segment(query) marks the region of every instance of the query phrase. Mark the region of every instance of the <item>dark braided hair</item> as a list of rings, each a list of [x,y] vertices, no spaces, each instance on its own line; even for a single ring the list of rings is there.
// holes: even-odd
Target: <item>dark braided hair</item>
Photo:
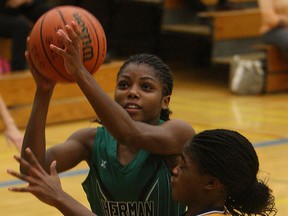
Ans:
[[[154,55],[150,54],[138,54],[136,55],[130,56],[123,64],[120,69],[118,73],[117,78],[117,80],[119,76],[123,71],[130,63],[139,64],[144,64],[148,65],[153,68],[156,72],[159,79],[162,83],[164,87],[163,90],[163,96],[168,96],[172,94],[173,86],[173,76],[171,71],[169,67],[158,57]],[[160,115],[160,119],[166,121],[170,119],[170,114],[172,113],[169,108],[167,109],[162,109]]]
[[[195,135],[189,144],[189,148],[190,152],[196,160],[199,166],[199,169],[204,173],[208,173],[213,176],[217,177],[226,189],[227,196],[225,203],[225,207],[230,214],[234,216],[242,216],[246,215],[250,216],[255,215],[260,215],[264,216],[277,213],[275,206],[274,197],[271,190],[265,182],[257,179],[257,175],[259,167],[258,157],[252,144],[243,136],[237,132],[224,129],[217,129],[213,130],[207,130]]]

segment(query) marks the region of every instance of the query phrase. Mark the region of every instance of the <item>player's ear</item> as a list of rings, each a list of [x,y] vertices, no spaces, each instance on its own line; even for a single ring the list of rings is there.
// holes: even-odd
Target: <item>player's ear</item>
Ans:
[[[168,109],[170,101],[170,97],[171,97],[169,94],[168,96],[164,96],[162,99],[162,109]]]
[[[223,186],[222,185],[222,184],[218,178],[213,176],[210,176],[207,180],[205,188],[208,190],[212,190],[216,189]]]

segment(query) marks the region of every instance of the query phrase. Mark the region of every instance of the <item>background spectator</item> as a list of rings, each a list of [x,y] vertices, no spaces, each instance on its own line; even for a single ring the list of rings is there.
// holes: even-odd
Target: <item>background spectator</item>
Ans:
[[[28,35],[34,24],[40,16],[50,8],[49,4],[44,0],[0,0],[0,37],[11,38],[12,40],[12,54],[10,63],[11,65],[11,70],[13,71],[27,69],[26,61],[24,55],[26,48],[26,40]]]

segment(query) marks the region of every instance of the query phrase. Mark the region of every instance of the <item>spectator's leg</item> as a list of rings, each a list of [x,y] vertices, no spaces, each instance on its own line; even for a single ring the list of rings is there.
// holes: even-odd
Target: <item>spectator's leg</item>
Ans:
[[[0,15],[0,36],[10,38],[12,39],[12,52],[11,67],[12,71],[18,70],[22,70],[27,68],[26,61],[24,54],[26,49],[26,43],[27,37],[31,29],[31,23],[26,19],[20,16],[16,16]]]
[[[262,35],[261,39],[262,43],[272,45],[276,47],[284,53],[284,55],[288,57],[288,29],[279,27],[268,32],[263,35]]]
[[[105,32],[107,40],[107,53],[104,62],[110,62],[111,58],[111,54],[113,57],[113,47],[111,47],[111,43],[110,43],[112,39],[111,30],[111,26],[116,12],[119,4],[121,3],[114,0],[92,0],[94,1],[88,0],[81,0],[79,4],[82,7],[89,11],[98,19],[102,26]]]
[[[218,0],[216,7],[216,10],[220,11],[225,10],[235,10],[244,9],[240,6],[239,6],[236,4],[232,2],[229,2],[229,0]]]
[[[228,0],[218,0],[217,4],[220,5],[224,5],[228,3]]]
[[[50,2],[42,1],[34,1],[31,5],[25,6],[21,9],[23,15],[25,16],[34,23],[46,12],[53,7],[48,3]]]
[[[184,0],[184,2],[187,6],[192,12],[196,12],[196,13],[198,12],[205,11],[207,10],[207,6],[200,0]]]

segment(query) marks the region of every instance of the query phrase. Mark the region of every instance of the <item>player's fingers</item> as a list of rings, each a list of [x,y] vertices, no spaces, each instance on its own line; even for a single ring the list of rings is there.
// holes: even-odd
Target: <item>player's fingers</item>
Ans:
[[[14,192],[30,192],[29,188],[27,187],[8,187],[8,190]]]
[[[68,37],[70,36],[64,31],[65,30],[59,29],[56,34],[57,34],[58,37],[61,42],[66,46],[70,46],[72,44],[72,40]],[[65,29],[67,30],[66,27],[65,25]]]
[[[42,178],[40,177],[46,174],[44,172],[44,174],[36,168],[32,166],[29,162],[22,158],[16,155],[14,155],[15,160],[18,161],[18,162],[22,168],[23,167],[26,170],[28,174],[37,178]]]
[[[56,167],[56,161],[54,161],[51,163],[50,170],[51,176],[56,177],[58,177],[58,173]]]
[[[30,165],[38,170],[43,174],[46,174],[45,170],[43,168],[33,153],[30,148],[26,148],[25,151],[26,154],[28,158]]]
[[[76,24],[75,21],[71,21],[71,26],[78,37],[82,36],[81,35],[81,33],[79,25]]]
[[[58,29],[56,33],[58,36],[59,37],[65,39],[69,39],[69,37],[67,33],[62,29]],[[65,28],[66,30],[66,25]]]
[[[73,26],[75,25],[71,26],[67,25],[65,27],[67,33],[69,37],[69,38],[73,40],[78,39],[78,31],[77,27]]]
[[[31,58],[31,54],[27,49],[25,52],[25,57],[30,69],[32,74],[33,74],[37,73],[35,65],[34,66],[32,59]]]
[[[7,169],[7,173],[21,180],[26,181],[27,177],[25,174],[21,174],[13,170],[9,169]]]
[[[37,180],[30,176],[23,174],[17,172],[11,169],[7,169],[7,173],[17,178],[30,184],[35,185],[37,184]]]
[[[28,61],[29,66],[31,66],[33,64],[31,60],[30,52],[27,50],[25,52],[25,56],[27,63]]]
[[[65,56],[66,52],[65,50],[59,47],[54,45],[55,44],[50,44],[50,49],[56,53],[57,54],[61,56]]]
[[[77,27],[74,26],[74,28],[72,25],[72,27],[68,25],[66,25],[65,28],[70,40],[71,40],[72,43],[67,44],[68,48],[71,45],[77,49],[80,47],[80,40],[79,36],[81,36],[77,34],[77,32],[75,32],[75,27],[78,32]]]
[[[16,161],[29,172],[30,172],[32,167],[29,162],[28,162],[24,159],[16,155],[13,156]]]
[[[30,42],[30,36],[28,36],[26,40],[26,44],[27,46],[25,47],[28,47]]]

